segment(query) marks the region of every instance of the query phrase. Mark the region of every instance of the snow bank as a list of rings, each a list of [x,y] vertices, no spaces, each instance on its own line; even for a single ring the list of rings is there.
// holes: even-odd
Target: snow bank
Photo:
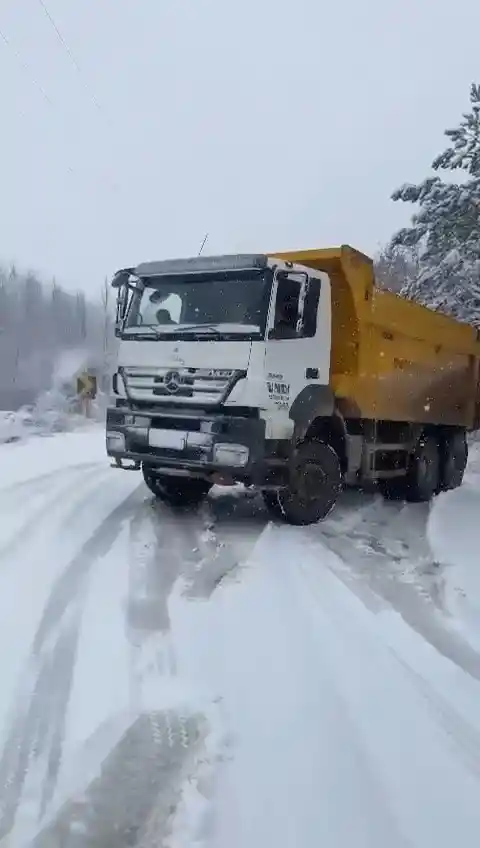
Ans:
[[[469,461],[464,484],[458,489],[441,494],[434,500],[427,525],[427,539],[435,559],[443,568],[443,574],[445,603],[452,616],[452,621],[462,634],[476,649],[480,651],[480,522],[480,444],[478,438],[470,440],[470,450]]]
[[[86,419],[76,394],[76,378],[79,373],[86,370],[89,366],[88,353],[82,349],[64,352],[59,358],[54,369],[51,388],[39,396],[34,404],[16,411],[0,413],[0,444],[23,440],[33,435],[46,435],[82,429],[92,421],[99,422],[104,420],[108,397],[101,392],[91,404],[90,411],[90,419]]]
[[[459,489],[438,496],[430,515],[427,530],[428,540],[435,558],[443,567],[446,605],[463,634],[479,651],[480,648],[480,489],[471,483],[466,483]]]
[[[90,406],[90,420],[86,419],[76,394],[76,381],[78,375],[92,367],[91,353],[82,348],[62,352],[59,356],[53,371],[50,390],[40,394],[34,404],[16,411],[0,412],[0,444],[22,441],[33,435],[47,435],[81,429],[89,425],[89,421],[104,422],[109,396],[100,391]]]
[[[25,430],[23,418],[19,413],[9,412],[0,412],[0,444],[14,442],[20,440],[25,434]]]
[[[55,392],[49,392],[42,396],[34,407],[23,408],[15,412],[0,412],[0,444],[6,444],[25,440],[32,436],[47,436],[91,427],[93,423],[97,423],[103,420],[104,413],[101,406],[92,407],[92,414],[90,419],[78,413],[68,399]]]

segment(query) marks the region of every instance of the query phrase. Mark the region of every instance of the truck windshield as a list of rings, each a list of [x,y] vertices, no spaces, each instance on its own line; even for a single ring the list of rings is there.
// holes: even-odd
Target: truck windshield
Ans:
[[[210,336],[230,338],[258,338],[264,335],[270,290],[269,275],[265,270],[244,272],[166,276],[142,279],[142,285],[133,295],[125,324],[124,335],[144,335],[176,337],[183,336],[203,338]]]

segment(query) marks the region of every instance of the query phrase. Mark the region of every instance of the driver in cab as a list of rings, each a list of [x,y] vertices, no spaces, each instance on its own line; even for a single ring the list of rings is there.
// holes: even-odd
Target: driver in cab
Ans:
[[[298,296],[296,292],[283,286],[278,290],[275,315],[275,339],[292,339],[297,338],[298,300]]]

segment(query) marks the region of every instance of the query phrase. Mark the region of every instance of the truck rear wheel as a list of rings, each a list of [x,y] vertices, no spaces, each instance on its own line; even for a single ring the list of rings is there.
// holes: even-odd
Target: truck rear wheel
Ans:
[[[334,506],[341,488],[341,471],[339,458],[331,446],[316,440],[302,442],[296,450],[291,467],[291,480],[289,488],[279,490],[277,495],[270,492],[263,492],[265,504],[274,518],[281,518],[288,523],[295,525],[306,525],[318,522],[326,517]]]
[[[405,477],[394,477],[384,480],[379,480],[378,485],[383,496],[389,500],[402,500],[414,503],[420,503],[431,500],[437,493],[440,485],[440,452],[437,438],[433,435],[427,434],[420,439],[414,452],[410,458],[410,462]]]
[[[409,466],[405,477],[392,478],[379,481],[379,487],[385,498],[396,500],[406,500],[412,502],[428,502],[438,492],[440,484],[440,453],[438,439],[432,434],[425,434],[419,441],[410,459]]]
[[[212,485],[209,481],[197,478],[182,477],[178,477],[171,475],[164,475],[156,473],[152,467],[142,463],[142,471],[145,483],[152,493],[157,497],[175,507],[188,506],[194,506],[200,503],[207,495]]]
[[[262,494],[265,505],[272,518],[282,520],[284,517],[281,505],[279,499],[279,494],[277,491],[265,490]]]
[[[411,502],[429,502],[438,491],[440,484],[440,451],[437,437],[432,434],[425,434],[420,439],[413,455],[406,479],[407,488],[406,493],[407,499]]]
[[[468,446],[465,431],[462,430],[451,433],[445,440],[442,453],[441,472],[441,490],[450,490],[458,487],[462,484],[468,458]]]

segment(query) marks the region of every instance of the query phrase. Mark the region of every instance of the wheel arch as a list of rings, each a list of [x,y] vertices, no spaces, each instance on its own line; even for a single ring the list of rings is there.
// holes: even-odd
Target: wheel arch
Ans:
[[[339,457],[342,473],[348,470],[347,432],[344,418],[338,409],[334,392],[329,385],[319,385],[313,384],[305,387],[299,394],[290,408],[289,416],[294,423],[294,441],[298,442],[307,439],[316,438],[329,444],[335,451]]]
[[[313,419],[305,433],[305,439],[317,439],[328,444],[332,447],[339,458],[342,474],[345,474],[348,470],[347,432],[344,419],[335,409],[333,413],[330,417],[319,416]]]

